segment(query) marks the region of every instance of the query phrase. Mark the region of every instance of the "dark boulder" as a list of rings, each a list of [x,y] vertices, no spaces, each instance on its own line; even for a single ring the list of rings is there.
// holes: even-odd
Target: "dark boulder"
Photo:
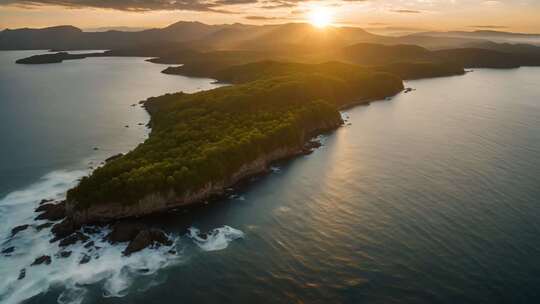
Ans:
[[[16,247],[12,246],[7,248],[3,250],[2,249],[2,254],[9,254],[13,252],[14,252],[15,248]]]
[[[51,257],[47,255],[43,255],[35,259],[35,260],[31,265],[31,266],[44,264],[49,265],[51,262]]]
[[[156,229],[146,229],[139,232],[135,238],[129,243],[127,247],[124,251],[124,255],[129,255],[132,253],[137,252],[145,248],[150,247],[158,247],[162,245],[168,246],[172,245],[172,241],[168,239],[164,232]]]
[[[100,232],[99,228],[94,226],[86,226],[84,227],[83,228],[83,232],[87,234],[96,234],[96,233]]]
[[[106,163],[121,157],[123,156],[123,153],[119,153],[119,154],[114,155],[106,159],[105,158],[105,163]]]
[[[21,268],[18,278],[18,280],[21,280],[25,278],[26,274],[26,270],[24,267],[22,270]]]
[[[84,264],[88,263],[91,259],[91,257],[89,255],[85,254],[84,253],[81,259],[80,258],[79,264]]]
[[[73,220],[69,218],[65,218],[62,222],[59,223],[54,225],[51,230],[55,237],[50,241],[53,242],[66,237],[70,235],[75,232],[78,228]]]
[[[94,241],[89,241],[91,242],[87,242],[84,246],[84,248],[89,248],[94,246],[95,245]]]
[[[307,142],[302,149],[302,153],[305,154],[311,154],[313,151],[314,150],[322,146],[322,145],[319,141],[313,140],[311,140]]]
[[[62,251],[59,253],[59,257],[63,258],[67,258],[67,257],[71,256],[72,252],[73,251]]]
[[[41,231],[43,229],[51,227],[54,223],[50,222],[49,222],[36,226],[36,230]]]
[[[52,199],[42,199],[39,204],[42,205],[46,203],[52,202],[54,200]]]
[[[112,231],[106,236],[106,240],[114,244],[122,242],[128,242],[134,239],[141,230],[145,229],[144,225],[134,222],[124,221],[115,223],[112,227]]]
[[[24,224],[26,225],[22,225],[14,227],[11,231],[11,235],[12,237],[16,235],[19,232],[26,230],[29,226],[28,224]]]
[[[318,148],[322,146],[321,142],[314,140],[312,140],[308,142],[307,145],[308,148],[314,149]]]
[[[59,202],[61,203],[54,204],[50,203],[44,204],[38,207],[35,211],[38,212],[42,212],[37,218],[36,216],[36,220],[41,220],[45,219],[47,220],[56,221],[61,219],[65,217],[66,213],[65,206],[65,202]]]
[[[82,242],[86,242],[89,239],[88,236],[87,236],[80,232],[77,232],[61,240],[59,244],[60,247],[64,247],[75,244],[76,243],[80,241]]]

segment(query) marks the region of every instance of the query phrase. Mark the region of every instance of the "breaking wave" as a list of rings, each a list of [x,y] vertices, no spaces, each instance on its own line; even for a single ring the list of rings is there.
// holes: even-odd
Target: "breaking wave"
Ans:
[[[213,251],[222,250],[228,247],[231,242],[235,240],[240,238],[244,238],[244,233],[240,230],[233,228],[229,226],[224,226],[219,228],[214,229],[208,233],[201,233],[200,230],[194,227],[190,227],[188,230],[188,237],[190,237],[198,247],[205,251]]]
[[[134,282],[141,281],[155,284],[154,278],[157,271],[172,264],[182,261],[180,255],[168,251],[178,246],[178,237],[172,237],[175,241],[172,246],[163,246],[158,249],[147,249],[126,257],[121,254],[127,244],[112,245],[103,240],[109,229],[104,227],[97,233],[89,236],[94,245],[87,248],[80,243],[62,249],[55,243],[49,242],[52,237],[51,228],[38,229],[39,225],[48,222],[33,220],[36,216],[34,210],[42,198],[63,199],[67,189],[73,187],[81,177],[89,171],[56,171],[46,175],[39,181],[23,190],[12,192],[0,200],[0,251],[13,247],[12,252],[1,253],[0,274],[0,302],[6,304],[18,303],[47,291],[52,287],[62,286],[63,290],[56,301],[61,304],[74,304],[83,302],[88,286],[99,284],[105,297],[121,297],[126,295]],[[38,257],[46,254],[52,258],[49,265],[44,264],[31,266],[32,262]],[[28,228],[12,236],[11,229],[17,225],[29,224]],[[59,256],[61,251],[72,251],[68,257]],[[24,278],[19,278],[24,271]]]

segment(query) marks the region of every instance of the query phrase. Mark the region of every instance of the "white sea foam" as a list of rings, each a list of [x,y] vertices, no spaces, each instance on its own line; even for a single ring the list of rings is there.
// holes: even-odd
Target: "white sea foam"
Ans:
[[[231,200],[237,200],[244,201],[245,199],[245,197],[241,195],[236,194],[232,194],[228,196],[228,199]]]
[[[271,166],[270,169],[273,173],[279,173],[281,170],[281,168],[277,166]]]
[[[79,179],[89,171],[57,171],[46,175],[38,182],[20,191],[12,192],[0,200],[0,238],[1,250],[14,246],[14,252],[0,257],[0,302],[4,304],[18,303],[46,291],[52,286],[63,286],[64,288],[57,300],[60,304],[69,303],[75,304],[83,302],[87,286],[91,284],[99,284],[103,291],[103,295],[109,297],[121,297],[127,294],[132,283],[138,280],[151,281],[158,270],[181,261],[181,256],[169,253],[170,248],[179,246],[177,236],[172,246],[163,246],[158,249],[147,249],[126,257],[121,254],[127,244],[113,246],[102,240],[108,231],[106,228],[96,234],[90,236],[90,240],[95,242],[95,247],[86,248],[80,243],[67,247],[65,251],[73,251],[69,257],[63,258],[58,256],[60,249],[57,243],[51,244],[52,234],[49,227],[37,232],[36,226],[46,221],[35,221],[35,209],[42,198],[62,199],[67,189],[74,186]],[[50,265],[29,266],[40,255],[49,255],[52,261]],[[11,238],[11,228],[24,224],[31,224],[28,228]],[[79,263],[84,254],[90,256],[90,262],[83,264]],[[19,273],[23,267],[26,271],[26,277],[18,281]]]
[[[233,228],[229,226],[224,226],[219,228],[214,229],[210,232],[205,235],[201,234],[200,230],[194,227],[189,228],[188,236],[193,240],[198,247],[205,251],[213,251],[222,250],[228,247],[229,243],[235,240],[240,238],[244,238],[244,233],[240,230]]]
[[[340,111],[340,114],[343,121],[348,121],[350,118],[350,116],[348,112],[344,111]]]

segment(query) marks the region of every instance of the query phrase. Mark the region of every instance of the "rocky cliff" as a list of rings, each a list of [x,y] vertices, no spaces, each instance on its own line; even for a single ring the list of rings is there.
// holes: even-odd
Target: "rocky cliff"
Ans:
[[[91,205],[83,209],[75,207],[79,204],[75,201],[66,201],[66,215],[70,219],[78,226],[103,222],[108,222],[126,218],[138,217],[205,202],[207,200],[212,197],[225,195],[227,189],[233,187],[238,183],[250,177],[268,172],[270,165],[274,162],[297,156],[308,152],[306,145],[313,136],[336,129],[344,122],[341,119],[322,121],[317,125],[312,126],[304,131],[299,144],[290,147],[285,146],[263,155],[248,163],[243,164],[240,168],[226,179],[218,181],[210,181],[200,188],[180,194],[178,194],[172,189],[164,193],[163,192],[150,194],[132,204],[127,205],[119,202],[110,202]]]

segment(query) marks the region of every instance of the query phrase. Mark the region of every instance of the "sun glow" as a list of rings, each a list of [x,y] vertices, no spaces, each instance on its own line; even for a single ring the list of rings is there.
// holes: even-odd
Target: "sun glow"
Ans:
[[[315,7],[317,8],[313,8],[309,14],[308,19],[309,17],[309,22],[314,26],[318,28],[324,28],[331,24],[332,22],[332,15],[329,9],[328,8],[320,7]]]

